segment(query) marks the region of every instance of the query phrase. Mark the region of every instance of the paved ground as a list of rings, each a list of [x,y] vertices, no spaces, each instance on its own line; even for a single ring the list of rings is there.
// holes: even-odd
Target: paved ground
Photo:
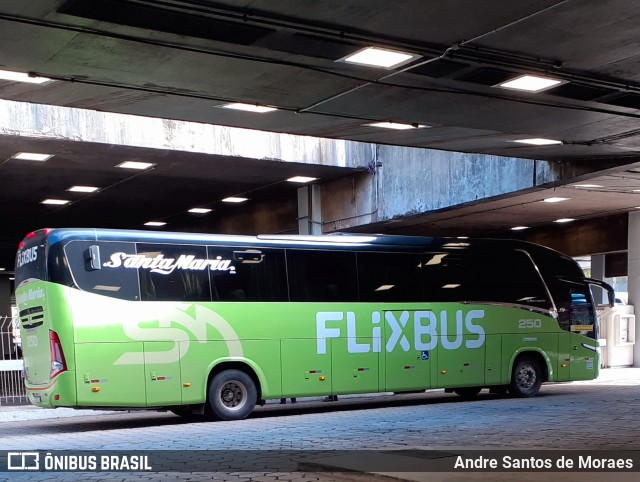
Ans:
[[[624,450],[640,450],[640,369],[604,370],[599,380],[543,386],[540,396],[530,399],[517,399],[486,394],[471,402],[437,391],[411,395],[342,398],[338,403],[323,403],[316,400],[303,400],[296,405],[269,404],[256,410],[251,419],[235,422],[188,422],[169,413],[147,412],[123,413],[61,410],[47,411],[31,407],[0,407],[0,448],[4,450],[84,450],[94,454],[109,450],[131,451],[146,450],[186,451],[166,456],[187,457],[186,473],[170,472],[159,474],[143,473],[0,473],[0,479],[10,475],[12,480],[200,480],[265,481],[278,480],[315,481],[344,480],[350,474],[331,470],[348,467],[369,472],[393,472],[386,474],[411,480],[466,480],[473,478],[489,480],[547,480],[551,474],[533,473],[450,474],[418,472],[400,473],[405,465],[409,468],[414,453],[401,453],[384,469],[388,454],[375,451],[422,449],[454,454],[472,450],[504,449],[525,454],[544,454],[541,449],[590,451],[605,450],[612,456]],[[229,469],[222,473],[202,473],[198,464],[204,449],[229,458]],[[554,480],[611,480],[612,474],[564,473]],[[640,466],[634,474],[615,473],[616,480],[639,480]],[[360,476],[363,481],[371,476]]]

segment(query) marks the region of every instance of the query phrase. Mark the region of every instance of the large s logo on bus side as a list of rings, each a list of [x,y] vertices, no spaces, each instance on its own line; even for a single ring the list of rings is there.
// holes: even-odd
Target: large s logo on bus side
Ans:
[[[438,319],[434,311],[405,311],[399,312],[385,311],[384,316],[389,332],[385,348],[387,352],[393,352],[398,344],[405,353],[411,349],[411,344],[405,332],[413,313],[413,349],[419,351],[426,351],[435,349],[439,341],[444,349],[453,350],[461,348],[465,332],[476,336],[465,341],[465,347],[471,349],[483,347],[486,337],[484,328],[473,321],[484,318],[484,310],[471,310],[465,314],[462,310],[456,310],[455,315],[455,333],[450,333],[448,312],[443,309],[440,313],[440,322],[438,330]],[[347,352],[355,353],[382,352],[381,323],[381,312],[372,312],[371,319],[372,328],[370,337],[356,332],[356,316],[354,312],[320,312],[316,313],[317,354],[327,354],[327,338],[340,338],[343,334],[343,328],[346,323]],[[356,341],[358,336],[362,338],[371,338],[373,343],[364,343]]]

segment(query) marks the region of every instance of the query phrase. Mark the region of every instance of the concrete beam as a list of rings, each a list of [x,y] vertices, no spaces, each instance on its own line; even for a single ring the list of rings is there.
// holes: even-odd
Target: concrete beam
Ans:
[[[96,111],[83,109],[0,100],[0,135],[31,137],[160,149],[234,157],[341,167],[359,168],[366,167],[371,160],[372,147],[367,143],[284,134],[198,123]]]

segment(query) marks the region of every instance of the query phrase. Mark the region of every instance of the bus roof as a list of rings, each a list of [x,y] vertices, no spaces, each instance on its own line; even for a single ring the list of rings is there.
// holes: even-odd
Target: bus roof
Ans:
[[[566,257],[552,249],[524,241],[508,239],[458,238],[348,233],[336,233],[325,235],[260,235],[256,236],[240,235],[133,230],[90,228],[56,228],[47,230],[48,245],[74,240],[119,241],[154,243],[180,243],[201,245],[214,244],[226,245],[233,244],[261,247],[279,247],[319,249],[394,250],[401,248],[410,251],[435,250],[452,251],[472,249],[487,250],[523,249],[529,252],[535,252],[541,255],[554,253]]]

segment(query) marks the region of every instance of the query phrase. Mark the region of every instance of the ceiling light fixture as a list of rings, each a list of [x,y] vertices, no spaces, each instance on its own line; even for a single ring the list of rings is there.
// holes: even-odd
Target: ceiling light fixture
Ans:
[[[198,214],[206,214],[212,211],[212,209],[206,208],[193,208],[188,210],[189,213]]]
[[[163,226],[167,224],[166,222],[156,221],[150,221],[143,224],[146,226],[151,226],[158,227]]]
[[[367,47],[338,60],[340,62],[350,63],[360,65],[390,69],[398,67],[411,61],[418,58],[419,55],[404,52],[385,49],[374,47]]]
[[[570,200],[570,198],[562,197],[551,197],[549,198],[544,199],[540,202],[553,203],[561,202],[565,201]]]
[[[4,80],[21,82],[37,84],[42,84],[48,82],[52,82],[53,80],[49,78],[45,77],[34,76],[27,73],[19,72],[12,71],[0,70],[0,79]]]
[[[530,228],[527,226],[516,226],[509,229],[516,231],[525,230]]]
[[[36,153],[26,152],[19,152],[12,156],[11,159],[24,160],[43,162],[46,161],[55,155],[49,154]]]
[[[525,139],[521,139],[513,141],[513,142],[531,145],[537,146],[556,145],[563,144],[563,142],[559,140],[550,139],[542,138],[529,138]]]
[[[314,177],[300,176],[295,176],[287,179],[285,179],[289,182],[296,183],[307,183],[318,180],[319,178]]]
[[[402,130],[408,130],[418,128],[426,128],[430,126],[419,124],[411,124],[388,122],[378,122],[374,123],[364,124],[364,126],[371,127],[376,127],[389,129]]]
[[[596,184],[579,184],[572,186],[575,188],[582,188],[586,189],[593,188],[603,188],[604,186]]]
[[[57,199],[46,199],[42,201],[41,200],[41,204],[54,205],[64,205],[70,203],[70,201],[69,200]]]
[[[222,202],[229,203],[241,203],[249,200],[247,199],[249,198],[229,196],[231,197],[229,197],[222,199]]]
[[[561,218],[554,221],[556,223],[565,223],[575,221],[575,219],[571,218]]]
[[[115,167],[127,169],[144,170],[148,169],[153,166],[155,166],[155,164],[151,163],[135,161],[125,161],[115,166]]]
[[[73,186],[66,190],[70,192],[71,192],[92,193],[97,191],[100,189],[98,187],[90,186]]]
[[[498,84],[499,87],[509,89],[531,92],[539,92],[561,84],[561,80],[546,77],[530,75],[523,75],[502,83]]]
[[[271,112],[277,110],[277,108],[259,105],[257,104],[233,103],[230,103],[220,106],[223,108],[243,111],[257,113],[262,113]]]

